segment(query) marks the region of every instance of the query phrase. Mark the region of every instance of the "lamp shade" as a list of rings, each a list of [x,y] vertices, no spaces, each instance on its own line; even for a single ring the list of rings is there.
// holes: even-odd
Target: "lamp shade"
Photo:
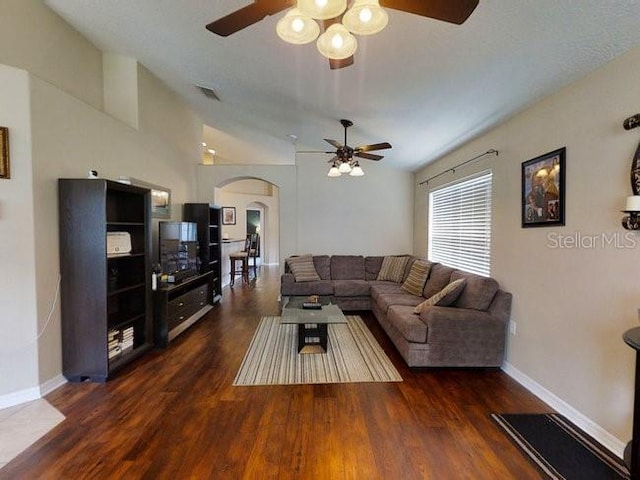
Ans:
[[[285,16],[278,21],[276,28],[277,33],[280,38],[285,41],[292,44],[303,44],[310,43],[318,37],[320,29],[317,23],[311,18],[301,13],[296,7],[287,12]]]
[[[334,18],[339,16],[346,10],[347,4],[347,0],[298,0],[297,4],[297,8],[304,14],[315,19],[322,20]]]
[[[339,165],[338,169],[340,172],[341,173],[350,173],[352,169],[351,164],[350,166],[349,162],[343,162]]]
[[[331,177],[340,177],[341,175],[341,173],[338,168],[335,165],[331,167],[328,173],[328,176]]]
[[[347,58],[353,55],[357,49],[357,42],[354,36],[340,23],[334,23],[318,38],[317,44],[317,48],[322,55],[330,59],[339,60]]]
[[[379,0],[355,0],[353,6],[347,11],[343,17],[342,22],[347,29],[354,34],[363,35],[369,35],[374,34],[382,30],[388,24],[388,16],[384,9],[380,7]]]
[[[366,175],[365,174],[363,170],[358,163],[352,169],[350,173],[350,176],[358,177],[362,176]]]

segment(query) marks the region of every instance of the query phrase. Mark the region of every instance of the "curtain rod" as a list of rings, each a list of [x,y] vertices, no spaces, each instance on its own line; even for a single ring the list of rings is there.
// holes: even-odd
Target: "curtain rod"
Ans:
[[[455,172],[456,169],[478,159],[479,159],[487,155],[497,155],[499,154],[498,150],[491,149],[479,155],[448,169],[421,182],[417,185],[421,186],[428,183],[428,182],[445,174],[449,172]]]

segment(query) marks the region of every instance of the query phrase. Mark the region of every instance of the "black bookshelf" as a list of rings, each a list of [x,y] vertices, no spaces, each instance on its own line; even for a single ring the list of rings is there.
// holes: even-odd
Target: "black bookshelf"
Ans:
[[[183,217],[184,221],[193,222],[197,223],[199,249],[199,253],[201,262],[200,273],[212,272],[212,294],[213,303],[219,302],[222,297],[221,233],[222,226],[221,217],[221,208],[212,204],[200,203],[186,203],[183,207]]]
[[[152,345],[152,319],[150,277],[151,230],[150,225],[150,191],[144,188],[101,179],[58,179],[59,199],[62,336],[63,348],[63,373],[70,382],[93,381],[104,382],[118,369],[126,365],[147,351]],[[107,254],[107,234],[116,232],[125,233],[130,238],[131,252],[112,256]]]

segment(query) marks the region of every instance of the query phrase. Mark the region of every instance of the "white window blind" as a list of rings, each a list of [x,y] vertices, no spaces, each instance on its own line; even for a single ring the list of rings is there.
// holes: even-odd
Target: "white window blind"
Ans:
[[[429,260],[485,276],[489,276],[491,267],[491,222],[492,200],[492,172],[485,172],[477,176],[449,185],[430,192],[429,201],[429,235],[428,256]]]

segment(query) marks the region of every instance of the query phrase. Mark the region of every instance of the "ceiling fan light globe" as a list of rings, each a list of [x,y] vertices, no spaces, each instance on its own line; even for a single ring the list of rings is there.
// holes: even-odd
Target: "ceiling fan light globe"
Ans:
[[[331,177],[340,177],[341,175],[341,173],[337,167],[333,166],[334,167],[331,167],[328,173],[328,176]]]
[[[351,172],[353,170],[352,169],[351,165],[347,162],[342,162],[338,168],[339,172],[342,173],[347,174]]]
[[[351,170],[350,175],[351,176],[357,177],[361,176],[364,176],[365,174],[362,168],[358,165],[357,165]]]
[[[311,18],[303,14],[298,9],[294,8],[287,12],[285,16],[278,21],[276,28],[277,33],[280,38],[286,42],[299,45],[309,43],[315,40],[320,33],[320,29],[317,23]]]
[[[339,16],[347,9],[347,0],[298,0],[297,7],[302,13],[312,18],[319,20],[324,20],[334,18]]]
[[[320,53],[327,58],[337,60],[345,59],[353,55],[357,49],[357,41],[353,35],[340,23],[334,23],[324,33],[320,35],[317,41],[317,48]]]
[[[354,34],[363,35],[369,35],[377,33],[384,29],[388,23],[388,15],[384,9],[379,4],[379,0],[355,0],[353,6],[344,14],[342,22],[347,29]]]

